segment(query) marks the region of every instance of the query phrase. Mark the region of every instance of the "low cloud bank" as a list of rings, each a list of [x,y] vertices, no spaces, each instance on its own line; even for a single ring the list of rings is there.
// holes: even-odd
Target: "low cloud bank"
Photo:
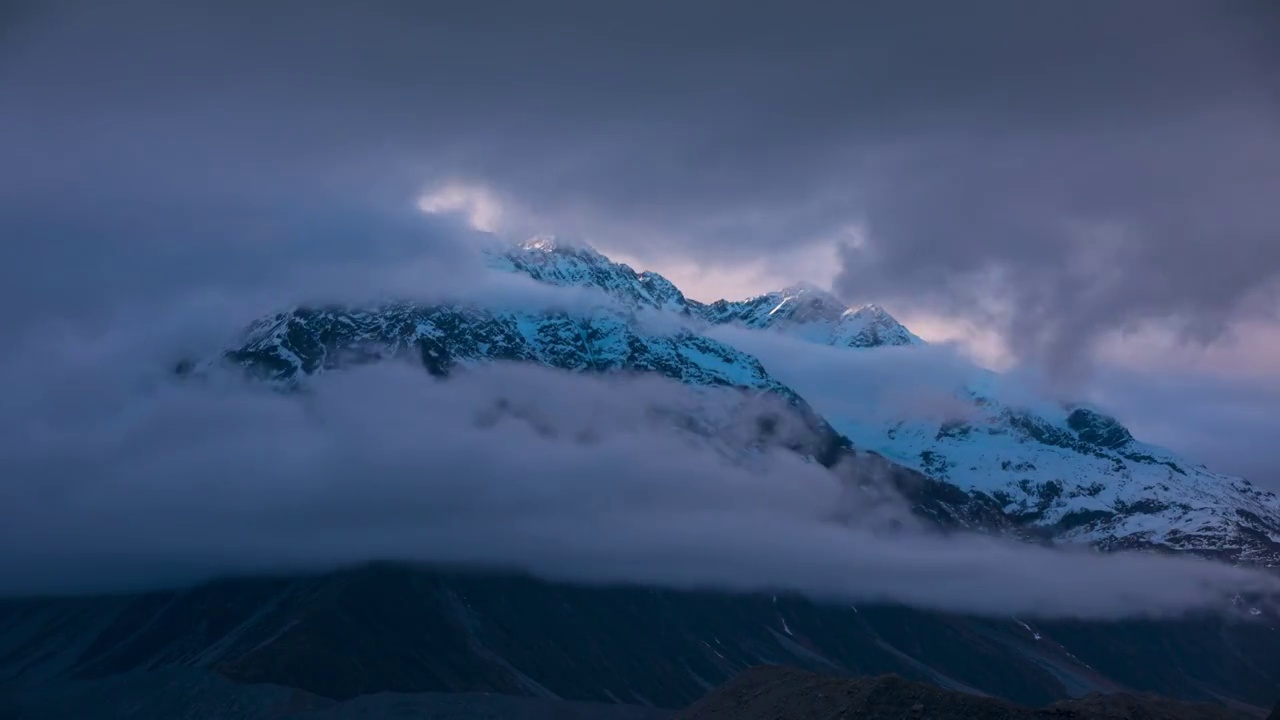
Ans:
[[[806,342],[781,334],[726,326],[711,328],[710,335],[757,357],[769,372],[814,404],[818,411],[829,417],[855,418],[864,422],[890,422],[906,418],[941,421],[964,418],[976,412],[974,405],[960,395],[966,389],[974,389],[1012,405],[1050,412],[1059,410],[1032,379],[1016,373],[998,374],[978,367],[954,347],[940,344],[921,347],[886,347],[864,352]]]
[[[779,334],[717,326],[709,334],[758,358],[771,374],[809,400],[827,419],[874,423],[892,422],[904,419],[942,421],[967,418],[981,411],[958,393],[970,388],[1013,407],[1027,408],[1048,417],[1063,416],[1062,402],[1087,402],[1116,417],[1140,440],[1165,447],[1217,472],[1241,475],[1266,488],[1280,491],[1280,478],[1275,469],[1275,455],[1266,441],[1280,431],[1280,415],[1271,410],[1280,402],[1280,389],[1272,389],[1251,378],[1216,377],[1202,372],[1148,373],[1101,364],[1087,383],[1065,395],[1055,394],[1039,374],[1027,368],[998,374],[979,367],[949,345],[903,348],[878,348],[873,352],[856,352],[808,343]]]
[[[1222,607],[1237,592],[1280,590],[1272,577],[1207,562],[1140,555],[1057,551],[978,537],[941,537],[909,521],[898,503],[867,510],[856,466],[831,472],[787,452],[733,453],[697,435],[673,429],[669,413],[695,409],[727,423],[752,419],[732,392],[699,392],[655,378],[607,379],[518,366],[481,367],[444,382],[397,362],[329,374],[288,395],[218,374],[193,382],[154,374],[124,345],[113,345],[86,362],[48,353],[40,379],[1,411],[0,478],[0,594],[91,592],[185,584],[221,574],[319,570],[372,560],[404,560],[521,570],[552,579],[591,583],[635,583],[745,591],[793,591],[847,601],[894,601],[927,608],[984,614],[1104,618]]]

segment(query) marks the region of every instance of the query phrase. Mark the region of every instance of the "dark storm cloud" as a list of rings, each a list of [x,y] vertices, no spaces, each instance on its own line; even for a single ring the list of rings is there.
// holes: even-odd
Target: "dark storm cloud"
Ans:
[[[1004,308],[993,317],[1023,359],[1048,360],[1055,371],[1089,354],[1092,344],[1108,331],[1137,329],[1150,320],[1171,325],[1192,340],[1214,341],[1235,318],[1275,315],[1280,262],[1280,207],[1270,200],[1280,188],[1280,143],[1275,116],[1251,116],[1228,110],[1207,110],[1194,117],[1153,118],[1149,126],[1096,127],[1083,134],[986,135],[918,144],[886,160],[885,181],[872,192],[868,245],[844,251],[845,266],[837,284],[851,296],[923,303],[948,313],[978,313],[994,299]]]
[[[41,216],[91,201],[146,214],[192,197],[197,204],[249,202],[262,206],[404,202],[430,184],[457,177],[490,186],[544,229],[584,234],[603,243],[727,264],[841,237],[852,223],[869,229],[867,245],[847,251],[839,287],[848,295],[976,312],[975,287],[1013,305],[1007,324],[1023,354],[1072,355],[1100,330],[1150,318],[1172,318],[1198,337],[1209,337],[1245,302],[1273,282],[1279,265],[1275,195],[1280,166],[1273,8],[1258,2],[900,3],[598,3],[562,1],[545,3],[49,3],[26,15],[8,36],[0,70],[0,188],[5,207],[37,208]],[[110,266],[115,243],[67,240],[66,251]],[[40,234],[24,226],[12,268]],[[216,207],[183,211],[199,225]]]

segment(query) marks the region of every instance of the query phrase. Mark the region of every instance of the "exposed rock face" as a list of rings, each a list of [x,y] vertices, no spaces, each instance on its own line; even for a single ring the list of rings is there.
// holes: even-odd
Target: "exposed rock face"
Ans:
[[[766,666],[750,669],[675,716],[679,720],[805,720],[825,718],[864,718],[868,720],[1074,720],[1232,720],[1242,716],[1217,706],[1178,702],[1152,696],[1121,695],[1091,696],[1036,709],[1019,706],[1000,700],[941,688],[891,675],[871,678],[829,677],[791,668]]]

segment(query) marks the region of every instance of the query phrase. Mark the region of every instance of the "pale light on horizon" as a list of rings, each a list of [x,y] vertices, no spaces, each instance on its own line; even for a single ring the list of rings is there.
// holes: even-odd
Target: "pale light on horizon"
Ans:
[[[429,214],[441,214],[458,213],[465,217],[472,228],[480,231],[493,233],[498,231],[503,217],[502,205],[492,192],[484,186],[453,181],[442,184],[419,198],[417,205],[420,210]]]

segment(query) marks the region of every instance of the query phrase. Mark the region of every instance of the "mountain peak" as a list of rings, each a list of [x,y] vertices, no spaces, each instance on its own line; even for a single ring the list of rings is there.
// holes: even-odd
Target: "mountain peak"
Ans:
[[[812,282],[803,280],[794,283],[782,289],[780,293],[786,295],[803,295],[801,294],[831,296],[834,300],[834,295],[828,290]]]
[[[517,243],[517,247],[524,250],[528,250],[548,252],[552,252],[556,250],[560,247],[560,241],[553,235],[536,235],[524,241]]]
[[[702,307],[701,312],[706,319],[717,324],[738,324],[753,328],[770,328],[803,340],[820,344],[856,348],[923,345],[924,341],[912,333],[878,305],[850,306],[830,291],[812,283],[800,281],[781,290],[740,301],[721,301]]]
[[[540,234],[515,244],[515,251],[534,252],[549,254],[569,254],[589,257],[606,262],[610,262],[608,258],[603,255],[588,244],[567,239],[551,234]]]
[[[638,272],[626,264],[615,262],[588,245],[549,235],[539,235],[514,245],[510,249],[489,254],[489,264],[495,269],[524,274],[537,281],[559,286],[593,288],[604,292],[632,309],[653,308],[685,314],[689,313],[689,303],[675,285],[659,274],[647,271]]]

